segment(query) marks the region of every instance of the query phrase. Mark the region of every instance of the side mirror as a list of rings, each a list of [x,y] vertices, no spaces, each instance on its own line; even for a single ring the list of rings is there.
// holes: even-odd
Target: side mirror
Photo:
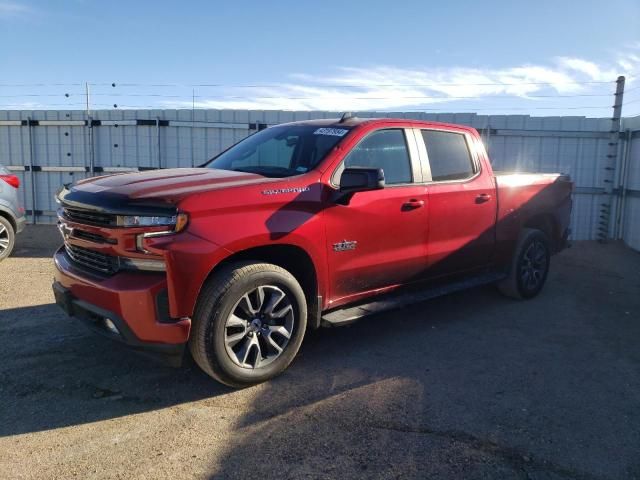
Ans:
[[[380,168],[354,167],[344,168],[340,178],[339,191],[336,200],[339,203],[348,203],[350,199],[355,193],[383,189],[385,186],[384,170]]]

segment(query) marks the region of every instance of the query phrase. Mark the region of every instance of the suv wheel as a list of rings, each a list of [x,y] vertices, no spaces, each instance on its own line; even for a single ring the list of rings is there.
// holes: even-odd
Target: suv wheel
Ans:
[[[233,387],[243,387],[269,380],[286,369],[298,352],[306,329],[307,309],[304,292],[295,278],[287,271],[276,265],[264,263],[244,262],[233,264],[217,273],[206,283],[200,295],[193,320],[193,327],[189,345],[194,360],[208,374],[219,381]]]
[[[14,247],[15,243],[15,233],[12,224],[4,217],[0,216],[0,261],[1,261],[8,257],[11,253]]]
[[[546,281],[550,264],[550,248],[548,238],[541,230],[526,228],[522,232],[517,245],[507,278],[498,283],[498,288],[503,295],[518,299],[527,299],[535,297],[542,289]]]

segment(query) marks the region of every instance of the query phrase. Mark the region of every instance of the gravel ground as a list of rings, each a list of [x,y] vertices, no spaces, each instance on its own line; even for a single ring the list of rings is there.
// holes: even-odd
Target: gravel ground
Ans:
[[[286,373],[270,383],[235,392],[212,381],[190,362],[180,370],[162,366],[88,332],[56,308],[50,288],[53,267],[50,256],[59,240],[53,227],[30,227],[19,239],[16,255],[0,264],[0,478],[463,478],[606,479],[640,478],[640,255],[619,244],[580,243],[555,258],[545,292],[530,302],[507,300],[488,287],[453,295],[399,311],[367,318],[349,327],[321,331],[306,339],[299,356]]]

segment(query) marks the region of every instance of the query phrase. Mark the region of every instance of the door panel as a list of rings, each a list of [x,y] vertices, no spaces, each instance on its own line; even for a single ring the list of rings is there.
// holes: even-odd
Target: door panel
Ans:
[[[496,203],[493,182],[481,175],[468,183],[432,184],[428,186],[429,210],[428,258],[429,268],[429,276],[438,276],[456,273],[488,265],[491,259],[495,242],[495,225]]]
[[[472,139],[464,131],[423,129],[420,138],[426,148],[420,150],[426,154],[432,181],[427,185],[429,204],[428,263],[429,265],[428,276],[433,277],[456,273],[485,266],[490,263],[495,243],[495,224],[497,205],[493,176],[482,170],[482,164],[473,145]]]
[[[426,247],[428,223],[428,210],[426,200],[426,187],[422,185],[389,187],[382,190],[358,193],[353,197],[348,205],[335,205],[323,211],[327,232],[327,247],[330,276],[332,281],[331,298],[335,301],[370,290],[412,281],[426,269],[427,261]],[[353,248],[343,250],[340,244]],[[341,242],[358,242],[353,244]]]
[[[411,281],[424,271],[427,265],[426,246],[428,223],[428,210],[426,200],[426,187],[420,183],[422,176],[414,131],[392,127],[372,131],[365,135],[346,155],[342,162],[331,175],[335,184],[339,184],[339,177],[344,166],[382,168],[385,173],[386,185],[384,189],[357,193],[352,197],[347,205],[332,204],[323,211],[326,228],[328,264],[331,281],[330,305],[350,300],[368,291]]]

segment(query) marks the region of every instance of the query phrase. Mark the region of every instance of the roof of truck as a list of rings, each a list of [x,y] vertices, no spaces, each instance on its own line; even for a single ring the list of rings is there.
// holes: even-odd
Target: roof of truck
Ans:
[[[422,125],[431,127],[452,128],[450,127],[459,128],[470,129],[472,128],[464,125],[422,120],[407,118],[387,118],[383,117],[373,118],[365,118],[351,117],[342,122],[338,118],[309,120],[289,122],[285,125],[308,125],[322,127],[333,127],[337,128],[344,127],[354,127],[365,124],[384,123],[400,123],[418,126]]]

